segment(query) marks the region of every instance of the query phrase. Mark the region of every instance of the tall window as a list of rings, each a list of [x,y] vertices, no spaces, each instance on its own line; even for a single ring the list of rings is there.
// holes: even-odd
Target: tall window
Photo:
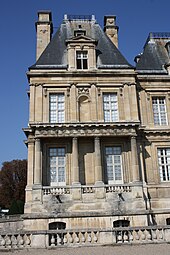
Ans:
[[[77,51],[76,54],[76,61],[77,69],[88,69],[88,62],[87,64],[88,60],[88,56],[87,51]]]
[[[103,93],[103,98],[104,114],[104,121],[107,122],[118,121],[118,107],[117,94],[113,93],[105,93],[104,95]]]
[[[65,108],[64,103],[64,94],[51,94],[50,97],[50,123],[61,123],[65,121],[65,117],[64,114],[65,116],[64,106]]]
[[[153,97],[152,100],[153,109],[154,123],[156,125],[167,125],[167,115],[166,106],[165,97]]]
[[[159,149],[158,150],[158,160],[160,176],[161,181],[170,181],[170,148],[161,148]]]
[[[65,180],[65,148],[61,147],[62,148],[57,147],[59,148],[49,148],[49,160],[50,178],[50,183],[52,186],[55,185],[65,185],[66,181]]]
[[[105,152],[106,170],[107,180],[109,184],[115,183],[119,183],[119,184],[123,183],[122,168],[122,164],[121,147],[119,146],[116,146],[112,147],[105,147]]]

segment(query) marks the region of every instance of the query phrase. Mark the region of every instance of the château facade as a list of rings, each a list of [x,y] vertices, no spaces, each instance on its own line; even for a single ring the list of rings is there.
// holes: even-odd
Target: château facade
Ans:
[[[75,229],[100,228],[105,229],[117,227],[160,225],[170,224],[170,66],[170,33],[150,33],[142,53],[135,58],[136,67],[131,66],[118,49],[118,29],[115,16],[104,16],[104,32],[93,16],[75,16],[65,15],[64,20],[52,38],[53,29],[51,11],[40,11],[36,22],[37,40],[37,50],[36,63],[29,68],[27,74],[30,87],[29,92],[29,126],[23,129],[27,137],[28,155],[28,165],[24,222],[26,230],[46,230],[56,228]]]

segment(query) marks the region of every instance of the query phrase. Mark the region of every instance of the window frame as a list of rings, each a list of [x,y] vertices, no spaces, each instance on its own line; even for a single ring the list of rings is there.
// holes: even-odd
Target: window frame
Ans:
[[[107,182],[109,185],[112,184],[123,184],[124,182],[123,164],[123,158],[122,147],[123,146],[119,145],[113,144],[115,145],[105,145],[104,148],[104,155],[105,169],[104,167],[105,171],[105,178]],[[112,173],[111,173],[113,177],[113,179],[112,180],[108,178],[108,168],[106,154],[106,148],[119,148],[120,150],[120,154],[109,154],[107,155],[112,155],[112,163],[111,161],[110,166],[112,166]],[[116,180],[115,175],[115,167],[119,165],[120,167],[120,172],[119,174],[121,175],[121,179]],[[115,162],[116,157],[114,156],[119,155],[120,161],[120,163],[119,164]]]
[[[48,166],[49,178],[49,182],[50,186],[66,186],[66,174],[67,160],[66,147],[62,145],[60,146],[49,146],[48,149]],[[62,155],[56,155],[56,156],[54,155],[53,157],[56,157],[56,161],[55,165],[56,165],[55,169],[56,173],[56,181],[51,181],[51,170],[50,163],[51,165],[50,154],[50,149],[64,149],[64,156]],[[61,167],[61,166],[64,167],[64,181],[59,181],[59,177],[58,179],[59,173],[59,167]],[[59,156],[64,157],[64,165],[61,164],[60,166],[59,162]]]
[[[61,92],[56,92],[58,93],[53,92],[55,93],[49,93],[49,123],[64,123],[65,121],[65,94]],[[55,101],[52,101],[52,96],[55,96]],[[59,97],[60,97],[62,96],[62,100],[60,102]],[[52,109],[52,105],[53,103],[53,108],[55,109]],[[61,109],[61,107],[62,103],[63,105]]]
[[[118,122],[119,120],[119,115],[118,98],[118,93],[116,92],[104,92],[102,93],[103,101],[103,116],[104,122]],[[107,101],[106,100],[106,96],[109,96],[109,102],[108,100],[109,105],[108,110],[106,106]],[[112,101],[111,98],[113,96],[117,99]],[[115,104],[114,107],[112,107],[112,103]],[[106,115],[108,111],[108,116],[106,116]]]
[[[168,116],[167,107],[166,96],[162,95],[163,96],[157,95],[155,95],[151,97],[152,103],[152,110],[153,122],[155,126],[167,126],[168,124]],[[164,106],[164,110],[162,112],[161,107],[162,106]],[[165,103],[161,104],[161,100],[165,101],[163,102]],[[152,102],[155,100],[156,100],[156,103]]]
[[[158,147],[157,150],[157,155],[158,161],[157,159],[158,164],[159,176],[161,182],[170,182],[170,147]],[[159,151],[160,153],[162,149],[163,155],[161,155],[163,156],[159,155]],[[169,150],[169,156],[166,151],[166,150]]]
[[[79,70],[88,70],[88,50],[76,50],[76,69]],[[78,58],[78,54],[80,54],[80,58]]]

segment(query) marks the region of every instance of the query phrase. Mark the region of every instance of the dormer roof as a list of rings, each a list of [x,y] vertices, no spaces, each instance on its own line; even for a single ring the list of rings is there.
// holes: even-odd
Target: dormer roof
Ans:
[[[67,55],[67,42],[73,42],[77,40],[81,41],[85,43],[90,42],[96,43],[96,58],[97,63],[96,64],[97,68],[106,69],[114,68],[119,69],[129,68],[133,68],[124,57],[116,46],[115,46],[104,32],[98,23],[96,23],[95,19],[65,19],[42,54],[34,65],[29,69],[46,68],[67,69],[68,64]],[[85,35],[80,35],[76,37],[75,32],[81,27],[82,31],[86,31]]]

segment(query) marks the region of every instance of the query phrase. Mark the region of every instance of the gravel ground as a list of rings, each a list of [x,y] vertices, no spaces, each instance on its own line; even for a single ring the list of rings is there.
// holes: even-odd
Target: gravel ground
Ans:
[[[149,244],[147,245],[137,245],[129,246],[131,245],[113,246],[109,246],[89,247],[67,248],[58,248],[53,250],[39,249],[19,250],[18,252],[17,250],[13,251],[0,251],[0,255],[170,255],[170,244]]]

